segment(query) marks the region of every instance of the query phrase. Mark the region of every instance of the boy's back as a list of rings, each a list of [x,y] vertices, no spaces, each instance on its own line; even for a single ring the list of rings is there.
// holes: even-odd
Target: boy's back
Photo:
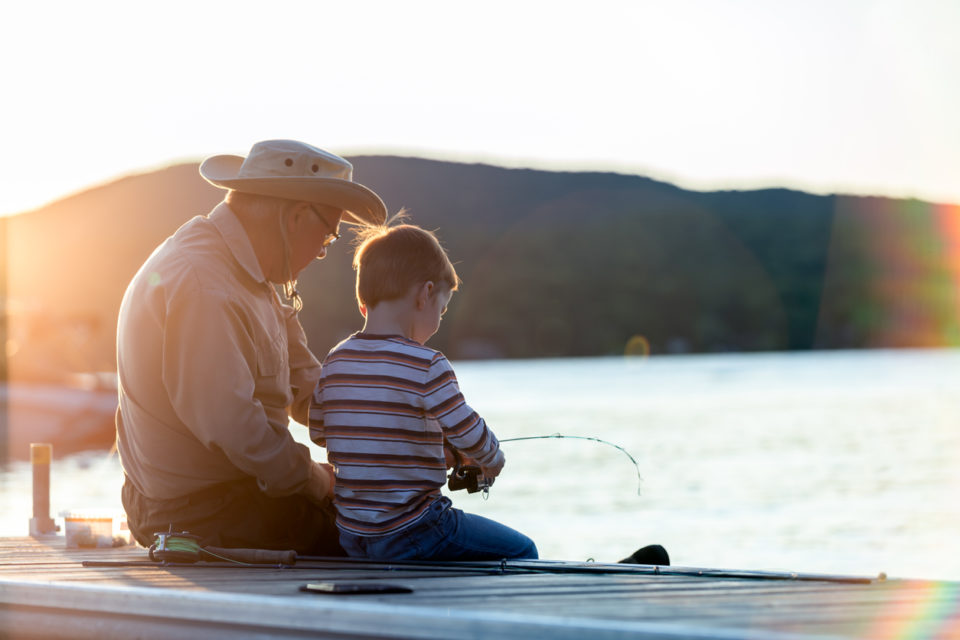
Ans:
[[[311,439],[326,447],[329,461],[337,468],[336,501],[340,529],[359,535],[380,535],[395,532],[416,521],[441,494],[440,489],[447,478],[443,445],[445,438],[458,450],[485,465],[496,466],[498,457],[502,459],[496,438],[480,416],[465,403],[449,361],[439,352],[403,337],[358,333],[334,348],[325,360],[311,413]]]

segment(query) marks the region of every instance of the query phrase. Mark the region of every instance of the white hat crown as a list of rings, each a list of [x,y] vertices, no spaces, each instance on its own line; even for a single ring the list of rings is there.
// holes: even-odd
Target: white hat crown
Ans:
[[[301,142],[289,140],[273,140],[255,143],[237,173],[237,178],[292,177],[317,177],[338,179],[352,181],[353,165],[346,160],[323,150]]]

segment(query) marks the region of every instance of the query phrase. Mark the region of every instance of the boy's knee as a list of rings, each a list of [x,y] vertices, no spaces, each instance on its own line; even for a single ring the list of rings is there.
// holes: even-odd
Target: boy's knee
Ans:
[[[523,550],[517,555],[515,559],[530,560],[535,560],[539,558],[538,550],[532,539],[525,537],[527,543]]]

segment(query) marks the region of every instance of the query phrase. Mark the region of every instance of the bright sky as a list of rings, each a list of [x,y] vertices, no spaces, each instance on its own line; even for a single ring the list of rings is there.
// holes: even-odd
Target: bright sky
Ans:
[[[122,175],[224,152],[243,155],[257,139],[294,137],[342,154],[389,153],[543,168],[598,169],[643,174],[699,189],[787,186],[813,191],[909,196],[960,204],[960,1],[948,0],[643,0],[431,2],[285,1],[43,2],[6,2],[0,22],[0,214],[23,211]]]

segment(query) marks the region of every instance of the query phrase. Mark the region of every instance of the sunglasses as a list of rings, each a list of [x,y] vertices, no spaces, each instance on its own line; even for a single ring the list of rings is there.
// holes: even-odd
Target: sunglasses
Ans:
[[[341,237],[339,233],[335,231],[326,234],[322,242],[322,247],[328,247],[338,240]],[[311,209],[322,221],[326,223],[326,219],[325,219],[320,211],[313,205],[311,205]]]

